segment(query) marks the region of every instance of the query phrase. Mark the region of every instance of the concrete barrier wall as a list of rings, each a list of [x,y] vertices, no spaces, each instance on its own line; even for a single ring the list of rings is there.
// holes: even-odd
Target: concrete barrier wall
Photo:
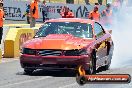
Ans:
[[[33,31],[36,31],[30,28],[11,28],[8,32],[5,39],[4,44],[4,57],[9,58],[18,57],[20,54],[20,45],[21,45],[26,41],[32,38],[33,38],[35,32]]]
[[[30,28],[30,25],[28,24],[5,24],[3,27],[4,30],[3,31],[2,43],[4,41],[7,34],[9,30],[9,29],[18,27],[23,28]]]
[[[2,43],[1,47],[3,47],[0,49],[4,50],[4,42],[7,34],[9,30],[9,29],[13,28],[12,29],[17,27],[24,28],[30,28],[30,25],[28,24],[5,24],[3,27],[4,31],[3,29]],[[39,27],[43,24],[36,24],[34,28],[32,29],[39,29]],[[38,30],[35,30],[35,34],[36,32]]]
[[[3,34],[2,41],[4,41],[7,34],[9,30],[9,29],[14,28],[18,28],[16,27],[23,28],[30,28],[30,25],[28,24],[5,24],[3,27],[4,31],[3,29]],[[43,24],[38,24],[34,25],[37,26],[35,28],[39,29],[39,27]]]
[[[5,24],[4,27],[13,28],[30,28],[30,24]],[[39,27],[44,24],[36,24],[35,27]]]

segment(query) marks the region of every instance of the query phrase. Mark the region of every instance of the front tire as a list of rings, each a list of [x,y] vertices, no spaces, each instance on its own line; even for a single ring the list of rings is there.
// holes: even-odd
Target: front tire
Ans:
[[[79,76],[81,77],[76,78],[77,83],[82,86],[82,85],[86,84],[87,80],[84,76]]]
[[[93,52],[91,56],[91,59],[89,63],[89,70],[87,71],[89,75],[90,74],[96,74],[96,51],[94,49]]]

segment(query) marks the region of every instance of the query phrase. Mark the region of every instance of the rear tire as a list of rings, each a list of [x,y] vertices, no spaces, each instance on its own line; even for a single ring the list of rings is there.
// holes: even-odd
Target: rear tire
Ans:
[[[32,74],[34,70],[32,69],[24,69],[25,74],[30,75]]]

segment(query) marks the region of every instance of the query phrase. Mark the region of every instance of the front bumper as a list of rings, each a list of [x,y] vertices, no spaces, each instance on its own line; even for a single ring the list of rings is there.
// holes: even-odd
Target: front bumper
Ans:
[[[22,68],[26,68],[39,69],[74,69],[81,65],[86,69],[88,69],[89,65],[89,60],[90,60],[88,55],[78,56],[43,56],[27,55],[21,55],[20,57],[20,61]]]

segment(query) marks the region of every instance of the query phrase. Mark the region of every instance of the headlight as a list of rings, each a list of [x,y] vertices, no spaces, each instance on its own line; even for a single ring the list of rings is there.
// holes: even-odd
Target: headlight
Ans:
[[[67,50],[65,53],[66,56],[78,56],[87,54],[87,51],[84,49],[79,49],[81,50],[75,49],[77,50]]]
[[[22,48],[21,51],[22,54],[27,54],[32,55],[36,55],[36,50],[27,48]]]

